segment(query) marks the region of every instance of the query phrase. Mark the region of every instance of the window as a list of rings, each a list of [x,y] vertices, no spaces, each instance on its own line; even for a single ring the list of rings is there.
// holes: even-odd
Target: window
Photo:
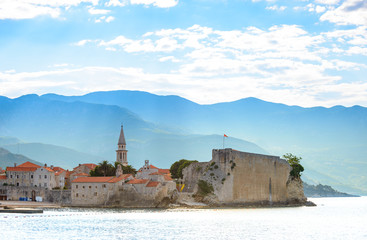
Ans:
[[[41,183],[39,183],[39,187],[41,187]]]
[[[41,175],[39,175],[39,179],[41,179]]]
[[[97,186],[94,187],[97,188]]]
[[[13,178],[13,175],[10,175],[10,178]]]
[[[76,195],[77,198],[79,196],[77,192]]]
[[[33,179],[33,175],[31,175],[31,179]]]
[[[83,186],[83,190],[85,187],[86,186]]]
[[[97,196],[97,192],[94,192],[94,196]]]
[[[17,180],[19,177],[19,175],[17,175]]]
[[[88,187],[91,189],[91,186]]]
[[[47,179],[47,175],[44,175],[44,178]]]
[[[103,184],[103,188],[106,188],[106,184]]]
[[[19,186],[19,183],[17,183],[16,186]]]
[[[76,185],[76,190],[78,187],[78,185]]]

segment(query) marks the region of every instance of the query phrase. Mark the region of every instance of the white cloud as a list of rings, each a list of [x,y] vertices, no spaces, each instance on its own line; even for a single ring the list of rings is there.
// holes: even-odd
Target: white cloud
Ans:
[[[362,25],[367,26],[367,1],[363,0],[345,0],[341,5],[336,8],[330,9],[323,14],[320,18],[321,21],[327,21],[341,25]]]
[[[272,5],[274,6],[270,6],[266,7],[267,10],[280,11],[284,11],[287,7],[286,6],[282,6]]]
[[[138,4],[147,5],[145,6],[152,5],[161,8],[168,8],[176,6],[178,4],[178,0],[130,0],[130,3],[133,4]]]
[[[173,56],[165,56],[167,57],[163,57],[159,58],[160,63],[161,62],[165,62],[169,61],[174,62],[179,62],[181,61]]]
[[[316,3],[327,5],[335,5],[339,3],[341,1],[339,0],[315,0],[315,4]]]
[[[127,0],[121,0],[123,1],[115,0],[111,0],[105,4],[106,6],[111,7],[111,6],[116,7],[116,6],[123,7],[127,5]]]
[[[40,16],[47,15],[53,18],[56,18],[60,16],[62,10],[68,8],[72,6],[76,6],[82,3],[90,3],[94,5],[98,4],[98,0],[51,0],[53,1],[47,0],[0,0],[0,19],[29,19],[34,18]]]
[[[112,16],[108,16],[105,20],[106,23],[107,21],[107,23],[111,22],[116,18]]]
[[[110,13],[110,10],[102,9],[97,9],[93,7],[89,8],[88,12],[93,15],[104,15]]]

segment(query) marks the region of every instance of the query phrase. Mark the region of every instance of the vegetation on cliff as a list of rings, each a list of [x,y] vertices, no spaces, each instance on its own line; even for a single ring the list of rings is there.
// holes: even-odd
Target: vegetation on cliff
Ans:
[[[300,164],[301,157],[298,157],[290,153],[288,153],[282,156],[285,158],[292,168],[292,169],[290,172],[290,176],[294,178],[298,178],[299,179],[301,175],[301,171],[302,173],[304,171],[304,167]]]
[[[213,192],[214,191],[213,186],[209,183],[203,180],[199,180],[198,183],[198,190],[197,194],[203,196],[205,196]]]
[[[115,176],[116,174],[116,170],[118,165],[121,165],[122,169],[124,174],[136,174],[137,170],[130,165],[126,166],[124,166],[117,162],[113,165],[111,163],[107,163],[109,162],[105,160],[103,161],[97,165],[95,169],[90,171],[90,175],[93,176]]]
[[[182,159],[178,161],[177,161],[171,165],[170,170],[170,171],[172,178],[176,179],[181,178],[183,177],[182,172],[183,169],[188,166],[192,163],[195,162],[199,162],[195,160],[190,160]]]

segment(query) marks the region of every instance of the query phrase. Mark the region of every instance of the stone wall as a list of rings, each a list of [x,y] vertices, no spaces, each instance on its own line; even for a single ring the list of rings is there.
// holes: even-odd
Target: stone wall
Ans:
[[[69,204],[71,203],[71,191],[69,190],[50,190],[45,188],[35,187],[30,187],[10,186],[0,186],[0,188],[1,192],[6,193],[7,199],[8,200],[18,201],[21,198],[26,198],[30,199],[34,196],[38,197],[42,197],[42,201],[46,202],[50,202],[68,205]]]
[[[201,180],[205,181],[214,187],[214,196],[211,196],[210,201],[215,201],[219,204],[263,204],[284,203],[297,201],[304,202],[305,200],[302,186],[288,181],[289,175],[291,168],[287,161],[281,159],[277,156],[272,156],[242,152],[231,149],[214,149],[212,152],[212,161],[203,163],[194,163],[183,170],[183,180],[186,186],[186,192],[196,193],[198,189],[197,182]]]

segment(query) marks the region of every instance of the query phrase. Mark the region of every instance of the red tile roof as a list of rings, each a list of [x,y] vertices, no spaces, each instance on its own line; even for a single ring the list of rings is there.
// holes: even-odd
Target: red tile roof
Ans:
[[[90,163],[85,163],[87,164],[82,164],[79,166],[73,168],[74,170],[81,166],[85,166],[89,168],[91,170],[92,170],[98,165]]]
[[[158,172],[166,174],[170,174],[170,169],[158,169]]]
[[[33,167],[7,167],[6,171],[24,171],[33,172],[37,170],[39,168]]]
[[[78,173],[73,176],[89,176],[89,174],[83,173]]]
[[[153,165],[150,165],[150,168],[157,169],[159,169]]]
[[[59,170],[55,172],[55,176],[58,176],[62,173],[66,171],[62,169],[63,170]]]
[[[53,167],[53,170],[56,171],[64,171],[66,170],[60,167]]]
[[[151,181],[145,186],[148,187],[156,187],[161,183],[159,182]]]
[[[173,180],[170,175],[164,175],[165,182],[166,181],[173,181]]]
[[[115,177],[108,181],[108,182],[113,183],[120,182],[118,181],[124,180],[131,176],[131,174],[124,174],[118,177]]]
[[[71,182],[75,183],[101,183],[105,182],[106,183],[114,177],[108,176],[110,177],[81,177],[77,178]]]
[[[50,172],[54,172],[54,170],[53,170],[49,167],[44,167],[44,169],[48,170]]]
[[[42,167],[38,165],[30,162],[28,161],[24,163],[17,166],[18,167],[32,167],[38,168]]]
[[[6,177],[6,175],[0,175],[0,180],[8,179]]]
[[[144,184],[148,182],[150,180],[146,179],[133,179],[129,181],[128,184]]]

